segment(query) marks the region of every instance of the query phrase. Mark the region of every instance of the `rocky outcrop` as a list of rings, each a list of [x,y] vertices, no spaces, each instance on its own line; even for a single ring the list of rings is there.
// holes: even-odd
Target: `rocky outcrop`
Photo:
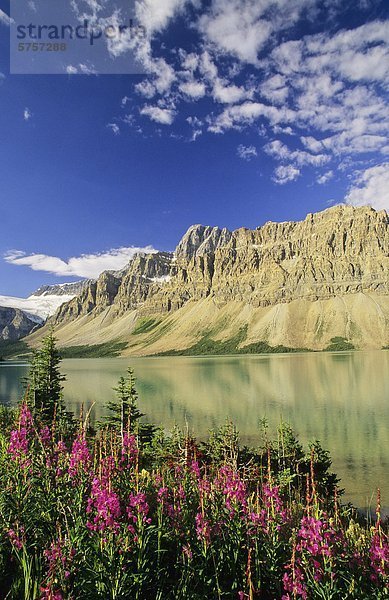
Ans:
[[[0,341],[15,341],[29,334],[37,325],[36,321],[31,319],[22,311],[16,308],[0,307]]]
[[[328,307],[344,306],[344,298],[369,296],[367,313],[363,311],[365,322],[363,331],[367,331],[369,315],[375,305],[382,305],[373,298],[389,297],[389,222],[387,213],[366,207],[357,208],[341,205],[307,216],[303,221],[278,223],[270,222],[254,230],[241,228],[233,232],[215,227],[192,226],[180,241],[174,253],[138,254],[121,273],[103,273],[96,282],[89,282],[77,297],[60,307],[52,322],[60,328],[80,317],[88,316],[88,322],[109,310],[109,323],[136,310],[135,320],[150,314],[165,318],[190,305],[207,301],[207,307],[214,306],[219,310],[234,305],[244,307],[247,314],[256,309],[276,308],[293,303],[293,321],[297,319],[297,309],[309,311],[312,304],[337,298],[341,304],[329,302]],[[379,319],[378,327],[382,332],[382,339],[389,338],[389,317],[383,307],[371,319]],[[333,331],[333,327],[328,324],[333,308],[329,308],[324,317],[318,314],[321,331]],[[261,340],[269,330],[276,337],[277,322],[273,322],[270,328],[260,329]],[[346,310],[340,331],[334,334],[343,335],[347,318]],[[287,323],[283,322],[282,335],[287,337]],[[348,326],[348,333],[352,338],[353,330]],[[209,315],[209,329],[214,318]],[[325,335],[319,342],[325,344]],[[280,311],[285,315],[291,311]],[[129,329],[125,335],[131,337]]]
[[[159,290],[153,300],[154,306],[166,307],[168,297],[172,308],[180,307],[188,300],[198,300],[210,296],[219,304],[234,301],[241,301],[254,307],[270,306],[302,298],[311,301],[360,292],[369,293],[389,294],[389,236],[388,217],[385,211],[377,212],[372,209],[338,206],[321,213],[309,214],[303,222],[268,223],[254,231],[242,228],[223,238],[223,243],[219,243],[214,252],[199,254],[199,250],[189,253],[189,257],[179,254],[170,283]],[[192,240],[192,234],[190,230],[183,239]],[[196,246],[189,245],[190,250]]]
[[[175,256],[178,258],[190,259],[196,256],[215,254],[216,249],[227,244],[233,234],[226,228],[221,229],[217,227],[204,226],[200,225],[193,225],[188,230],[180,241],[175,251]]]

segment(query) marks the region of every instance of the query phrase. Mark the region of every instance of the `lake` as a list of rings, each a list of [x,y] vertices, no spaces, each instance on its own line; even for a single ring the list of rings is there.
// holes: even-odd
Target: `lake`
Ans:
[[[211,357],[169,357],[86,359],[63,360],[62,370],[67,376],[64,393],[68,408],[79,414],[83,404],[86,411],[94,402],[93,419],[99,419],[104,413],[104,404],[113,398],[113,388],[129,366],[135,369],[141,409],[149,421],[169,429],[175,424],[183,426],[187,423],[197,436],[205,438],[209,429],[224,423],[230,417],[237,426],[243,442],[252,445],[259,444],[260,419],[266,418],[271,432],[275,431],[281,419],[290,423],[303,443],[318,439],[331,453],[334,471],[342,478],[341,486],[346,488],[346,498],[362,508],[375,504],[375,488],[380,487],[384,506],[389,504],[389,351],[363,351],[355,352],[282,354]],[[28,365],[18,362],[0,362],[0,403],[13,404],[20,398],[22,390],[21,379],[27,375]]]

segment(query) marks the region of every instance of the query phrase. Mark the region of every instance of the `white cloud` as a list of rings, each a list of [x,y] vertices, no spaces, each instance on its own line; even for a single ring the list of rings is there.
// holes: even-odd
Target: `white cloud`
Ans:
[[[143,58],[143,64],[146,71],[148,73],[153,77],[152,81],[150,82],[154,89],[154,94],[157,93],[164,95],[170,92],[172,86],[177,78],[175,71],[171,65],[167,63],[164,58],[152,58],[149,54],[145,54]],[[152,95],[146,95],[151,93],[152,88],[148,84],[147,79],[143,87],[141,82],[137,88],[138,91],[147,97],[152,97]],[[146,91],[147,89],[147,93],[143,93]]]
[[[317,183],[321,185],[325,184],[333,178],[334,174],[332,170],[329,170],[322,175],[317,178]]]
[[[110,129],[114,135],[118,135],[120,134],[120,130],[119,126],[115,123],[108,123],[106,127]]]
[[[215,101],[226,104],[234,104],[240,102],[244,99],[250,97],[252,94],[250,90],[246,90],[244,87],[235,85],[229,85],[227,81],[216,77],[212,94]]]
[[[349,190],[345,199],[347,204],[358,206],[369,205],[378,210],[385,209],[389,212],[389,163],[383,163],[383,164],[372,167],[358,174],[354,183]]]
[[[153,83],[146,79],[135,85],[135,89],[138,94],[148,99],[152,98],[156,95],[157,91],[157,90]],[[122,100],[122,106],[126,106],[126,102],[124,105]]]
[[[274,172],[273,181],[278,184],[282,185],[295,180],[300,176],[300,170],[292,165],[288,165],[286,166],[282,165],[277,167]]]
[[[165,108],[161,108],[157,106],[146,105],[140,110],[140,114],[147,116],[153,121],[165,125],[170,125],[173,123],[175,114],[173,110]]]
[[[94,66],[81,63],[79,65],[79,70],[81,74],[90,75],[97,75],[97,72]]]
[[[13,21],[4,11],[0,9],[0,23],[1,23],[7,26],[10,26]]]
[[[210,120],[209,132],[220,133],[230,129],[239,129],[243,126],[251,125],[256,121],[262,118],[267,120],[274,125],[279,123],[292,121],[295,115],[292,111],[285,107],[279,107],[269,106],[259,102],[247,102],[227,108],[214,119]]]
[[[242,159],[248,161],[250,161],[252,158],[257,157],[257,152],[256,147],[252,145],[248,146],[244,146],[243,144],[240,144],[237,149],[237,155]]]
[[[286,84],[286,78],[280,74],[276,74],[271,76],[262,83],[259,88],[260,94],[273,104],[277,104],[276,105],[285,103],[287,99],[289,94],[289,90]]]
[[[315,175],[320,184],[328,182],[329,162],[337,160],[338,167],[351,157],[355,166],[358,160],[374,160],[374,154],[380,153],[378,161],[389,154],[389,108],[384,92],[389,90],[389,62],[389,21],[373,21],[352,29],[339,29],[338,11],[343,12],[342,0],[326,0],[323,6],[318,0],[212,0],[204,4],[197,0],[137,0],[138,11],[144,11],[152,32],[161,32],[191,5],[194,20],[189,26],[200,34],[202,41],[189,52],[181,48],[171,48],[168,38],[162,44],[144,45],[142,59],[149,77],[134,87],[144,99],[139,113],[148,117],[157,124],[170,125],[181,116],[186,120],[188,112],[185,104],[190,104],[190,113],[193,119],[201,117],[201,126],[187,121],[192,129],[192,142],[207,131],[216,134],[248,129],[265,137],[293,135],[299,148],[288,148],[280,139],[263,146],[264,151],[288,168],[290,176],[306,165],[327,167]],[[302,15],[323,25],[326,31],[295,39],[299,31],[294,27]],[[169,130],[169,135],[181,135],[181,139],[188,139],[184,133]],[[280,170],[280,181],[288,176],[286,171]],[[207,102],[193,103],[205,97]],[[161,127],[155,130],[161,136]]]
[[[7,263],[20,266],[26,266],[35,271],[45,271],[60,276],[73,276],[89,278],[97,278],[103,271],[110,270],[119,270],[125,267],[128,262],[138,253],[154,253],[157,251],[151,246],[147,246],[143,248],[135,247],[124,247],[94,254],[87,254],[65,260],[58,257],[50,256],[43,254],[34,254],[28,255],[22,251],[14,250],[5,254],[4,258]]]
[[[135,4],[135,9],[137,18],[146,29],[150,36],[163,30],[168,26],[171,20],[184,11],[187,5],[192,3],[192,0],[137,0]]]
[[[302,136],[300,139],[303,144],[310,152],[314,153],[318,153],[324,150],[324,147],[322,142],[318,140],[311,136]]]
[[[310,165],[317,166],[322,166],[330,160],[329,156],[322,154],[318,154],[314,155],[302,150],[291,150],[279,140],[274,140],[264,146],[264,150],[271,156],[272,156],[278,160],[292,162],[298,166]]]
[[[273,33],[293,25],[298,19],[302,10],[314,4],[313,0],[260,0],[213,0],[207,13],[203,14],[198,21],[198,27],[204,38],[206,43],[215,46],[218,50],[232,55],[247,63],[257,64],[259,51],[264,47]]]
[[[273,127],[273,133],[279,135],[279,134],[290,135],[294,135],[293,129],[289,126],[285,127],[282,127],[277,125]]]
[[[204,83],[200,81],[191,80],[191,81],[184,82],[180,84],[179,89],[187,96],[196,100],[203,97],[206,93],[206,87]]]
[[[77,66],[71,65],[67,65],[65,70],[67,74],[72,75],[78,74],[85,75],[97,75],[98,73],[93,65],[89,64],[89,65],[83,63],[79,63]]]
[[[272,53],[272,58],[276,62],[280,72],[287,75],[292,73],[315,72],[318,76],[328,70],[335,72],[351,81],[376,80],[388,80],[389,76],[385,64],[381,65],[380,61],[387,56],[387,46],[389,39],[387,21],[372,21],[354,29],[340,31],[334,34],[320,33],[306,37],[301,40],[288,41],[277,47]]]
[[[290,91],[289,107],[295,110],[295,125],[308,130],[320,132],[327,135],[320,142],[311,135],[301,139],[303,143],[311,152],[330,151],[334,154],[362,153],[380,151],[386,147],[385,138],[389,132],[389,108],[381,92],[380,85],[389,89],[388,51],[389,37],[388,22],[374,21],[353,30],[343,30],[333,35],[321,33],[281,44],[271,54],[266,66],[272,71],[276,70],[284,79]]]
[[[215,81],[218,76],[218,69],[209,52],[206,49],[202,54],[199,61],[199,70],[203,77],[207,80],[211,82]]]
[[[32,113],[28,107],[26,107],[23,112],[23,117],[25,121],[29,121],[32,117],[33,116]]]
[[[199,119],[195,116],[191,116],[186,119],[186,120],[188,124],[192,127],[192,135],[190,139],[191,142],[195,142],[197,138],[203,134],[203,127],[204,123]]]

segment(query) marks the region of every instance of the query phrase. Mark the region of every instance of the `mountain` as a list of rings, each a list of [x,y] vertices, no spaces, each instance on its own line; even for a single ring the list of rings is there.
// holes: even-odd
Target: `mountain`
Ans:
[[[82,291],[87,285],[94,280],[79,280],[81,281],[74,282],[42,286],[32,294],[32,297],[43,296],[47,297],[58,296],[75,296],[82,292]]]
[[[10,308],[0,307],[0,341],[15,341],[29,334],[37,325],[36,321],[31,319],[22,311],[17,308]]]
[[[27,298],[20,298],[0,295],[0,307],[16,308],[24,312],[27,317],[36,323],[41,323],[56,312],[57,309],[65,302],[67,302],[80,293],[85,287],[91,283],[91,280],[84,280],[79,282],[42,286]]]
[[[129,343],[123,354],[146,354],[185,349],[207,340],[219,342],[235,339],[241,347],[260,342],[275,346],[281,344],[289,347],[319,349],[326,348],[334,337],[344,338],[359,348],[380,348],[389,343],[389,221],[387,213],[369,208],[340,205],[315,214],[310,214],[301,222],[268,223],[254,230],[242,228],[232,232],[218,227],[192,226],[178,244],[174,253],[138,254],[121,273],[105,272],[95,281],[88,283],[78,296],[62,305],[50,320],[62,346],[94,344],[117,340]],[[29,337],[29,343],[36,344],[45,329]]]

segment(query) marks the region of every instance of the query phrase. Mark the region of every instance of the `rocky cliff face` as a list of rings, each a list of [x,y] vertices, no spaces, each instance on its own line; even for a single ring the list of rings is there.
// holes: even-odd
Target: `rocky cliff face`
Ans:
[[[16,308],[0,307],[0,341],[15,341],[29,334],[37,325],[36,321],[31,319],[22,311]]]
[[[221,229],[214,227],[198,225],[193,225],[188,230],[179,243],[175,251],[175,256],[179,258],[189,259],[197,256],[214,254],[217,248],[227,245],[233,234],[225,228]]]
[[[316,214],[310,214],[301,222],[268,223],[254,230],[241,229],[231,232],[226,229],[196,225],[190,228],[179,243],[175,252],[136,256],[121,274],[105,273],[95,282],[90,282],[78,296],[60,308],[54,318],[55,325],[61,327],[84,315],[93,318],[109,309],[111,319],[119,319],[135,309],[137,316],[156,315],[166,318],[187,306],[204,300],[221,310],[232,303],[247,307],[245,312],[284,305],[301,300],[306,310],[314,303],[361,294],[382,297],[389,297],[389,220],[386,211],[377,212],[368,207],[356,208],[341,205]],[[380,327],[384,329],[383,336],[389,335],[389,315],[382,314]],[[326,318],[321,326],[325,332],[327,325]]]

